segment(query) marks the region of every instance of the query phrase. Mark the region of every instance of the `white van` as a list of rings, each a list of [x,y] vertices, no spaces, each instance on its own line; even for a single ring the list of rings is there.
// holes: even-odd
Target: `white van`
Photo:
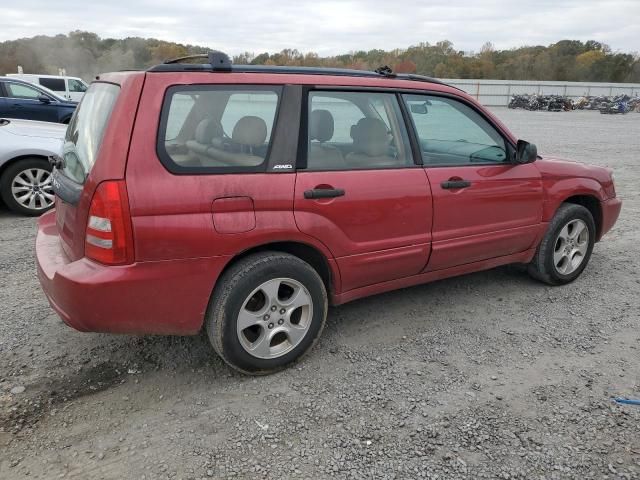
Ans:
[[[5,76],[19,79],[33,84],[40,85],[49,89],[68,100],[79,102],[89,86],[81,79],[77,77],[30,74],[19,74],[8,74]]]

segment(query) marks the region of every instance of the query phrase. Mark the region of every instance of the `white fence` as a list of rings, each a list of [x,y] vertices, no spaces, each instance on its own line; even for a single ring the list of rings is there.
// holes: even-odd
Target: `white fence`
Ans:
[[[475,79],[441,79],[446,83],[458,87],[474,97],[482,104],[488,106],[507,106],[511,95],[519,94],[563,95],[573,99],[585,96],[613,96],[621,94],[626,94],[630,96],[640,96],[640,84],[622,83],[569,82],[545,81],[522,81]]]

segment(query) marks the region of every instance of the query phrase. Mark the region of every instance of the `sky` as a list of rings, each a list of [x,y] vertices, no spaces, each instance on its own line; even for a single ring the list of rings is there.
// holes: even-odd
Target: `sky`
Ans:
[[[547,45],[563,39],[596,40],[609,45],[613,51],[640,52],[640,0],[430,0],[234,0],[111,0],[107,2],[87,0],[20,0],[4,4],[0,10],[0,41],[38,35],[53,35],[78,29],[94,32],[104,38],[147,37],[214,48],[232,54],[244,52],[276,52],[288,47],[328,55],[358,50],[403,48],[423,42],[433,43],[446,39],[452,41],[456,49],[468,52],[479,51],[484,42],[491,41],[498,50],[526,45]]]

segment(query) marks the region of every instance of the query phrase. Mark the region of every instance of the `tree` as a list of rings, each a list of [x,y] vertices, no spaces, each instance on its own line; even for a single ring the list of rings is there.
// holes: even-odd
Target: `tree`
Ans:
[[[274,53],[244,52],[234,57],[234,62],[240,64],[321,66],[372,70],[384,65],[390,66],[399,73],[415,73],[446,78],[489,78],[523,80],[572,80],[634,82],[640,81],[640,60],[637,54],[613,53],[608,45],[594,40],[582,41],[566,39],[547,46],[526,46],[505,50],[497,50],[491,42],[485,42],[478,53],[466,53],[455,49],[453,43],[447,40],[431,43],[425,41],[404,49],[383,50],[379,49],[352,51],[334,56],[322,57],[313,52],[301,52],[293,47]],[[101,38],[95,33],[77,30],[64,35],[43,36],[0,42],[0,74],[15,72],[20,64],[27,73],[57,73],[59,68],[65,68],[68,74],[89,79],[104,71],[148,67],[172,58],[209,52],[209,48],[195,45],[187,45],[150,38],[129,37],[123,39]]]

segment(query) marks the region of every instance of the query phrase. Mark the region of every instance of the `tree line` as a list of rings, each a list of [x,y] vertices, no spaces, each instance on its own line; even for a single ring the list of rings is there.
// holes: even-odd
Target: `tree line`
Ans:
[[[503,50],[496,49],[491,43],[485,43],[478,52],[465,52],[456,50],[452,42],[445,40],[433,44],[425,42],[404,49],[357,51],[323,58],[314,52],[304,53],[294,49],[285,49],[277,53],[245,53],[234,56],[233,61],[238,64],[276,65],[351,68],[372,70],[385,65],[400,73],[414,73],[443,78],[461,78],[611,82],[640,82],[640,56],[636,53],[613,52],[606,44],[595,41],[562,40],[547,46],[526,46]],[[19,64],[26,73],[42,73],[55,74],[63,67],[68,75],[90,79],[102,72],[146,68],[170,58],[209,52],[209,47],[181,44],[154,39],[131,37],[123,39],[103,38],[92,32],[74,31],[66,35],[40,36],[0,42],[0,74],[16,72]]]

